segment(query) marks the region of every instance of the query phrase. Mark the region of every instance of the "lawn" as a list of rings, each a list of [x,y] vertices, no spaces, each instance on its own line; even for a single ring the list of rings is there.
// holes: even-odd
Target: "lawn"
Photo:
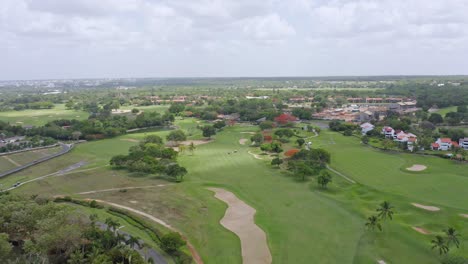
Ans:
[[[17,167],[19,165],[23,165],[27,164],[36,160],[60,151],[62,147],[52,147],[54,148],[49,148],[29,151],[6,155],[0,157],[0,171],[6,171],[13,168]]]
[[[125,135],[120,137],[77,145],[71,153],[1,180],[0,183],[13,182],[47,174],[84,160],[88,165],[66,175],[53,177],[22,186],[17,192],[29,194],[36,193],[49,195],[62,194],[71,194],[79,198],[91,198],[109,201],[136,208],[162,219],[183,232],[197,249],[206,263],[241,263],[240,244],[238,238],[219,224],[219,220],[223,217],[226,205],[214,197],[205,187],[216,186],[229,190],[257,210],[256,223],[266,232],[274,263],[374,263],[381,258],[388,263],[438,263],[437,253],[431,251],[429,242],[433,235],[423,235],[412,230],[411,226],[420,226],[438,235],[449,224],[464,234],[468,234],[467,220],[457,215],[468,212],[468,202],[466,166],[439,158],[418,156],[409,154],[389,154],[361,145],[358,138],[345,137],[338,133],[323,131],[319,137],[311,138],[314,147],[324,147],[332,153],[331,167],[355,180],[358,184],[350,184],[336,174],[328,191],[319,190],[312,178],[310,182],[298,182],[280,170],[271,167],[268,161],[258,160],[248,153],[252,148],[239,144],[239,139],[250,137],[240,132],[256,131],[256,127],[237,126],[227,128],[216,136],[214,142],[198,146],[194,155],[185,154],[178,159],[189,171],[185,181],[179,184],[167,182],[155,176],[132,174],[122,171],[111,170],[107,165],[111,156],[126,153],[129,147],[146,135],[155,133],[164,137],[170,131],[149,131]],[[395,220],[384,223],[384,232],[372,232],[364,229],[365,220],[383,200],[389,200],[396,208]],[[165,184],[158,188],[129,190],[125,193],[114,191],[83,195],[75,194],[79,192],[131,186],[144,186]],[[200,134],[194,127],[199,124],[195,119],[176,120],[179,128],[193,132],[190,138],[199,138]],[[411,201],[441,207],[440,212],[429,212],[410,206]],[[411,174],[404,169],[414,164],[422,164],[429,167],[426,171]],[[455,252],[467,255],[466,235],[462,237],[463,247]]]
[[[446,114],[450,112],[457,112],[457,106],[449,106],[451,107],[447,107],[439,109],[436,113],[440,114],[443,117],[445,117]]]
[[[40,126],[45,124],[48,122],[59,119],[74,119],[83,120],[88,118],[89,114],[83,111],[67,110],[64,104],[56,104],[54,108],[52,109],[29,110],[17,111],[0,112],[0,120],[3,121],[8,122],[13,125],[20,125],[22,126],[27,125]]]

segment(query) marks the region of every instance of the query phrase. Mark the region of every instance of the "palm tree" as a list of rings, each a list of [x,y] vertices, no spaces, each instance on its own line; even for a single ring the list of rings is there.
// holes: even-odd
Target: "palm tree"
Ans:
[[[460,243],[458,239],[459,235],[460,236],[454,228],[450,227],[446,230],[444,230],[444,231],[446,235],[447,242],[447,246],[450,246],[451,243],[455,244],[458,249],[460,244]]]
[[[378,213],[379,211],[378,215],[381,219],[385,221],[388,217],[391,221],[392,220],[392,216],[394,212],[393,211],[392,209],[394,208],[389,202],[385,201],[384,202],[380,204],[380,208],[377,209]]]
[[[133,236],[131,236],[126,240],[126,244],[130,246],[131,248],[135,248],[135,244],[136,245],[140,248],[141,248],[141,246],[140,242],[138,238]]]
[[[440,255],[448,253],[449,249],[446,244],[444,238],[441,236],[437,235],[431,242],[433,246],[432,245],[432,249],[438,248],[439,252]]]
[[[193,155],[194,151],[195,151],[196,147],[194,143],[195,142],[191,142],[188,148],[192,155]]]
[[[382,228],[379,222],[379,220],[377,216],[372,216],[368,217],[368,222],[366,222],[365,226],[369,229],[373,230],[377,227],[381,232],[382,230]]]
[[[116,221],[111,218],[107,218],[105,221],[105,223],[107,226],[107,230],[111,230],[115,233],[117,230],[117,229],[119,226],[120,225],[118,221]]]

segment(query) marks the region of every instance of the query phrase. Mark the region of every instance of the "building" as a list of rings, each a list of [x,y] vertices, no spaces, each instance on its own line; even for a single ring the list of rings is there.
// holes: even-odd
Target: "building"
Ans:
[[[454,145],[452,140],[449,138],[438,138],[436,142],[432,143],[431,148],[432,146],[432,150],[442,150],[444,151],[451,150],[452,146]]]
[[[468,150],[468,138],[462,138],[460,139],[459,140],[459,146],[464,149],[467,150]]]
[[[385,136],[385,137],[390,138],[395,138],[395,131],[392,127],[384,126],[382,130],[382,134],[386,135]]]
[[[367,123],[364,123],[360,125],[361,129],[361,131],[362,135],[366,135],[367,133],[367,132],[371,131],[376,127],[370,123],[366,122]]]

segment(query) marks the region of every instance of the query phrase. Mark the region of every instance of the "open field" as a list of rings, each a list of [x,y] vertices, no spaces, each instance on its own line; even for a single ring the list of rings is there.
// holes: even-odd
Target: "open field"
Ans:
[[[0,120],[11,123],[13,125],[31,125],[38,126],[46,124],[48,122],[59,119],[72,119],[83,120],[88,118],[89,114],[83,111],[67,110],[64,104],[56,104],[53,109],[27,110],[20,111],[16,111],[0,112]]]
[[[88,165],[66,175],[52,177],[22,186],[14,192],[29,194],[35,193],[51,195],[70,194],[78,198],[101,199],[141,210],[162,219],[183,232],[197,249],[206,263],[241,263],[240,239],[220,225],[227,206],[215,198],[206,187],[219,187],[234,193],[241,200],[256,209],[255,222],[265,232],[274,263],[376,263],[378,259],[389,263],[438,263],[437,253],[430,250],[430,237],[450,225],[456,228],[461,234],[468,234],[468,219],[459,216],[468,213],[468,194],[465,189],[468,184],[467,166],[444,159],[406,154],[390,154],[362,146],[357,138],[343,136],[337,133],[324,131],[317,137],[311,138],[314,147],[323,147],[332,153],[331,167],[358,182],[352,184],[335,174],[328,192],[318,189],[313,177],[310,182],[298,182],[280,170],[270,167],[269,161],[256,159],[247,152],[256,150],[239,143],[239,139],[247,137],[242,132],[256,131],[257,127],[237,126],[225,130],[216,136],[214,142],[198,146],[195,155],[185,154],[178,159],[190,171],[183,183],[166,185],[160,188],[130,189],[125,192],[111,191],[79,195],[75,193],[104,189],[150,185],[169,184],[158,177],[111,170],[107,165],[111,156],[124,153],[141,138],[152,133],[164,136],[169,131],[158,131],[130,134],[117,138],[80,144],[69,154],[0,180],[0,184],[14,182],[47,174],[81,161],[87,161]],[[395,220],[384,223],[384,232],[372,232],[364,229],[365,218],[374,213],[379,203],[385,200],[390,201],[396,208]],[[192,139],[200,138],[200,133],[194,128],[198,123],[193,119],[177,120],[177,125],[184,130],[192,130]],[[467,239],[465,235],[461,238],[462,248],[453,250],[456,254],[468,255]],[[433,212],[415,207],[411,203],[439,207],[441,211]],[[425,171],[413,172],[405,170],[415,164],[427,166]],[[417,227],[430,231],[431,235],[423,235],[412,228]],[[239,151],[229,155],[234,149]]]
[[[155,111],[161,113],[165,112],[169,107],[171,105],[150,105],[148,106],[122,106],[121,105],[120,110],[131,110],[135,108],[139,109],[141,111],[147,112],[151,112]]]
[[[450,112],[456,112],[457,110],[457,106],[449,106],[451,107],[447,107],[439,109],[436,113],[440,114],[443,117],[445,117],[446,114]]]
[[[361,87],[342,87],[334,88],[330,87],[314,88],[298,88],[287,87],[283,88],[258,88],[254,90],[264,91],[279,90],[312,90],[331,91],[371,91],[382,90],[385,88],[375,88],[365,87],[367,88]]]
[[[29,163],[33,161],[44,157],[58,152],[61,150],[61,147],[52,147],[54,148],[49,148],[29,151],[13,154],[0,156],[0,172],[6,171]]]

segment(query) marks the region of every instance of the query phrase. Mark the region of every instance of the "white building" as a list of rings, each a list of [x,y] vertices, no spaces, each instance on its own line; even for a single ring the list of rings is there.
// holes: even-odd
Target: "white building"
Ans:
[[[459,146],[466,150],[468,150],[468,138],[460,138],[459,141]]]
[[[362,135],[366,135],[367,133],[367,132],[371,131],[376,127],[370,123],[366,122],[367,123],[364,123],[360,125],[361,129],[361,131]]]

